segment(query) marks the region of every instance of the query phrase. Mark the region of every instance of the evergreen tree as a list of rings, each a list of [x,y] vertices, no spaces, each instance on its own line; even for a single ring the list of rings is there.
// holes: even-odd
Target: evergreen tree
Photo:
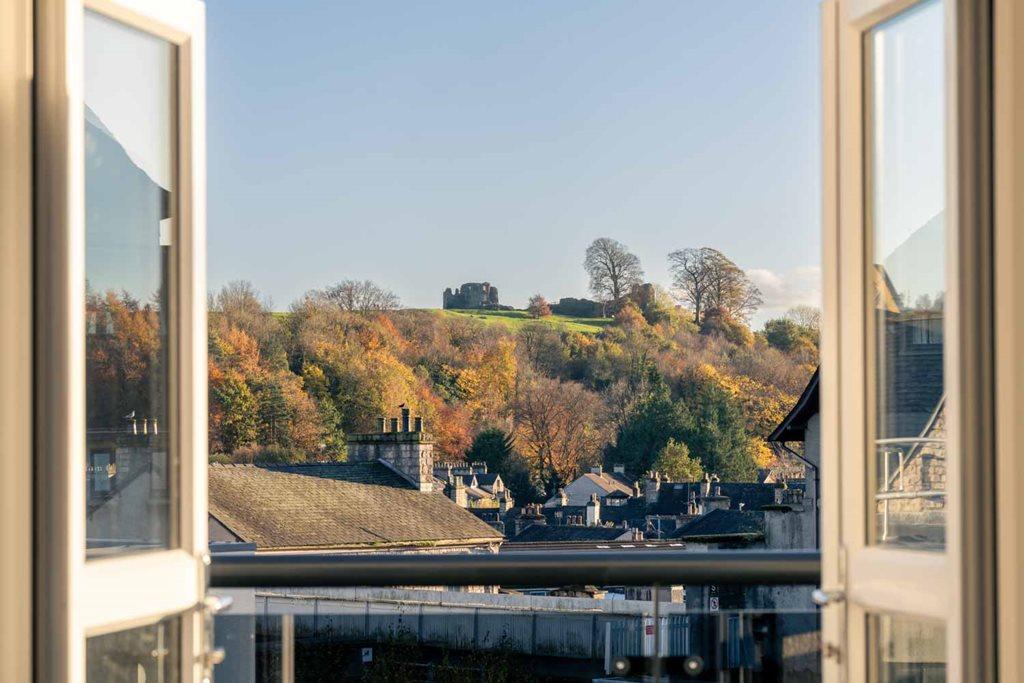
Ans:
[[[615,444],[607,450],[605,460],[610,465],[623,464],[630,473],[639,474],[652,468],[659,455],[671,439],[681,440],[687,428],[686,415],[672,400],[668,388],[659,376],[655,375],[646,397],[637,404],[618,431]]]
[[[717,475],[724,481],[750,481],[756,476],[757,465],[754,456],[755,445],[746,433],[743,409],[741,403],[729,390],[712,379],[698,376],[685,379],[681,384],[681,400],[687,415],[681,435],[690,452],[696,455],[705,471]]]
[[[534,480],[529,465],[522,456],[515,452],[513,438],[503,430],[496,428],[489,428],[478,433],[466,455],[466,459],[471,462],[483,462],[487,464],[488,471],[499,474],[507,487],[512,493],[517,505],[542,501],[541,493]]]

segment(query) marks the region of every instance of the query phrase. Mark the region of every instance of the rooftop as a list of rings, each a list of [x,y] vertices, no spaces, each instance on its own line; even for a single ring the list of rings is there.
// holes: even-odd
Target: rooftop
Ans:
[[[243,541],[255,543],[258,550],[315,550],[389,548],[429,545],[436,546],[453,546],[500,542],[503,537],[490,526],[442,495],[417,491],[403,478],[380,462],[332,463],[288,465],[211,465],[209,469],[209,507],[210,515]]]

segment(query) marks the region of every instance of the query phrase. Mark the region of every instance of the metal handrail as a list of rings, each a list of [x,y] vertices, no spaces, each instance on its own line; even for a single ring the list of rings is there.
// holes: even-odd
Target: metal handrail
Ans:
[[[820,581],[820,551],[641,551],[618,552],[534,552],[431,555],[421,554],[325,554],[307,553],[257,554],[214,554],[211,559],[210,582],[213,588],[266,587],[444,586],[495,585],[514,587],[541,587],[563,585],[631,585],[636,586],[694,584],[781,585],[818,585]]]

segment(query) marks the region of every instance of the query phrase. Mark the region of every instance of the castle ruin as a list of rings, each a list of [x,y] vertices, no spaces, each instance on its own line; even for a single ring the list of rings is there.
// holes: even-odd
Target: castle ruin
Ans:
[[[487,282],[480,283],[470,282],[457,287],[454,291],[450,288],[446,288],[443,293],[443,309],[495,309],[504,308],[499,304],[498,289]]]

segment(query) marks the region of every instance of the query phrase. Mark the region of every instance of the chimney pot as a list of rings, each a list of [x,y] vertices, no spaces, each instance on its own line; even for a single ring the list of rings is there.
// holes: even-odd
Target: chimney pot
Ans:
[[[382,433],[386,432],[387,428],[386,419],[385,417],[377,417],[377,431]]]
[[[417,416],[414,420],[414,432],[423,432],[423,420],[422,416]]]
[[[403,432],[410,432],[410,412],[411,412],[409,408],[401,408],[401,424]]]
[[[399,432],[399,422],[398,418],[390,418],[390,432]]]

